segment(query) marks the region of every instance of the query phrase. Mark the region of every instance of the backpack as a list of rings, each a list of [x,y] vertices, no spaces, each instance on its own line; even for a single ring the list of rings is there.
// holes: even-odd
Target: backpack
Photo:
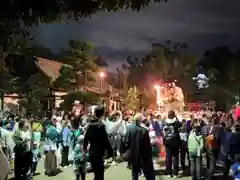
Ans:
[[[179,140],[180,140],[179,133],[179,132],[176,126],[175,122],[171,123],[166,123],[164,127],[163,128],[163,138],[165,146],[167,144],[173,144],[173,145],[179,142],[176,141]]]
[[[18,132],[15,132],[14,136],[13,136],[15,144],[14,148],[14,152],[17,154],[22,154],[26,152],[27,150],[27,145],[21,137],[20,132],[20,130],[16,131]]]
[[[202,139],[202,135],[196,134],[195,133],[190,135],[188,144],[190,144],[189,148],[191,149],[187,149],[192,153],[196,153],[197,156],[200,156],[202,154],[203,150],[202,148],[203,148],[201,143]]]
[[[206,139],[206,145],[208,149],[213,150],[217,149],[218,147],[217,141],[216,140],[213,134],[211,134],[207,136]]]

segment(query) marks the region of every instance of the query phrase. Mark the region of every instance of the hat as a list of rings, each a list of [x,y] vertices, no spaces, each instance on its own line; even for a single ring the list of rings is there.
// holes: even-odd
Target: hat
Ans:
[[[134,118],[134,122],[135,121],[139,120],[137,121],[143,121],[144,119],[144,117],[142,113],[138,113],[134,116],[133,120]]]
[[[80,135],[78,138],[78,142],[81,143],[83,143],[84,139],[84,135]]]

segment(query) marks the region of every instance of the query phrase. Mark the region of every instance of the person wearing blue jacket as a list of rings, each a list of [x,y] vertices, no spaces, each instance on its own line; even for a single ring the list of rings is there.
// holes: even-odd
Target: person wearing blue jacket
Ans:
[[[232,164],[231,168],[231,172],[230,172],[233,177],[233,180],[239,180],[240,178],[240,156],[235,156],[234,164]]]
[[[69,154],[69,146],[71,142],[71,130],[69,126],[67,120],[66,122],[65,120],[64,125],[62,129],[60,137],[61,135],[62,144],[61,142],[62,148],[62,159],[61,166],[64,167],[68,166],[69,164],[68,156]]]
[[[224,161],[223,174],[223,178],[226,179],[228,178],[229,171],[232,163],[234,163],[235,156],[240,155],[240,123],[236,123],[234,127],[232,133],[226,133],[226,138],[224,146],[224,150],[225,156]]]
[[[156,134],[156,136],[162,136],[163,135],[162,132],[162,126],[163,126],[161,121],[161,117],[159,114],[157,117],[152,120],[152,125],[154,130]]]

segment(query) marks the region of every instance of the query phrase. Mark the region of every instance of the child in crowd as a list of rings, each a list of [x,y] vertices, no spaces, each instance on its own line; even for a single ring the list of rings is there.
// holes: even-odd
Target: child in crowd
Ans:
[[[231,167],[231,173],[233,177],[234,180],[240,180],[240,155],[236,155],[235,157],[235,161],[233,165]]]
[[[83,150],[83,146],[84,136],[82,135],[80,135],[76,143],[74,150],[74,171],[76,176],[76,180],[85,180],[86,174],[86,168],[87,156],[88,155],[84,154]]]
[[[41,158],[41,154],[38,146],[39,145],[37,141],[33,141],[32,146],[32,150],[31,148],[32,154],[32,160],[31,167],[30,172],[31,170],[31,176],[35,176],[36,175],[36,171],[38,163]]]
[[[61,133],[62,143],[62,159],[61,166],[65,168],[66,167],[69,165],[69,159],[68,161],[69,151],[69,147],[70,149],[69,145],[71,144],[71,130],[67,121],[65,122],[64,123],[63,128]]]
[[[199,180],[201,179],[202,165],[202,153],[204,146],[204,142],[203,137],[200,132],[200,126],[193,126],[193,128],[191,132],[190,133],[188,140],[188,148],[190,159],[190,165],[192,180]]]

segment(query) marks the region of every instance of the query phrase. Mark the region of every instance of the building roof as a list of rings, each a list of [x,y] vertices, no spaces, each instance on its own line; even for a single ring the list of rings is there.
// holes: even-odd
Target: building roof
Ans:
[[[60,62],[59,62],[46,59],[40,57],[36,57],[37,59],[37,61],[35,62],[38,67],[39,67],[42,72],[50,78],[51,78],[52,83],[54,81],[55,81],[60,74],[60,70],[62,65],[64,64]]]
[[[35,62],[39,69],[46,75],[50,78],[51,78],[52,83],[53,82],[57,79],[60,74],[60,70],[63,63],[39,57],[36,57],[37,61]],[[94,86],[87,86],[87,91],[98,93],[100,93],[100,86],[96,81],[96,85]],[[107,91],[108,87],[108,85],[104,85],[102,90],[103,92]],[[113,94],[117,93],[120,91],[115,88],[113,88]],[[83,89],[84,89],[84,87],[80,88]]]

